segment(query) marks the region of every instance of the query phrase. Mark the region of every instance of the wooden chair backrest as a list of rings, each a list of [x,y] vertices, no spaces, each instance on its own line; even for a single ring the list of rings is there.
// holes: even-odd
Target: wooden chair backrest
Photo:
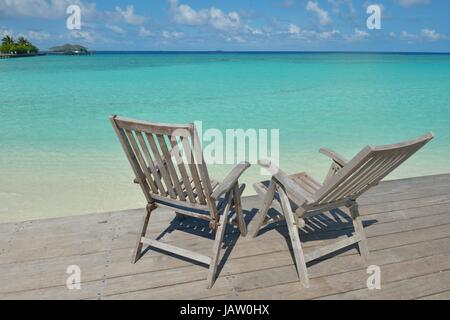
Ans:
[[[434,137],[431,132],[419,138],[411,141],[396,144],[373,147],[374,146],[368,146],[361,151],[350,161],[323,185],[314,196],[316,204],[324,204],[346,199],[355,199],[369,188],[379,183],[384,178]]]
[[[212,192],[211,184],[206,165],[204,161],[201,147],[194,124],[168,124],[144,122],[111,115],[110,119],[140,185],[146,197],[149,202],[158,201],[182,206],[186,204],[190,207],[207,210],[209,205],[214,204],[209,200]],[[209,213],[214,216],[214,211]]]

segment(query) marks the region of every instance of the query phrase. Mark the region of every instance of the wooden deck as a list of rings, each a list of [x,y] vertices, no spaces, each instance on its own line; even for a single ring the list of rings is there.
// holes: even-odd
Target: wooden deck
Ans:
[[[309,265],[310,289],[304,289],[298,281],[287,239],[287,229],[284,223],[263,230],[257,238],[239,238],[237,228],[228,227],[219,277],[211,290],[206,289],[207,269],[203,266],[149,249],[135,266],[129,263],[144,209],[5,224],[0,224],[0,299],[268,299],[450,299],[450,174],[383,182],[359,200],[371,254],[369,263],[381,266],[381,290],[367,290],[366,285],[367,269],[354,246],[332,257]],[[178,220],[170,213],[162,209],[151,216],[148,235],[155,237],[164,232],[163,240],[209,255],[213,238],[205,224],[190,219]],[[300,234],[306,241],[306,252],[313,247],[344,237],[352,230],[351,223],[342,211],[314,218]],[[81,269],[81,290],[68,290],[65,285],[67,277],[66,268],[70,265],[78,265]],[[247,223],[253,218],[258,203],[256,196],[244,199]]]

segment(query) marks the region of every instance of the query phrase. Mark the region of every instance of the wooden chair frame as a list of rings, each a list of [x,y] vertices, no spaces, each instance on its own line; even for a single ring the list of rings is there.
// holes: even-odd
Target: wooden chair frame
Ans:
[[[110,117],[111,122],[135,175],[134,183],[139,184],[147,200],[146,210],[138,236],[132,258],[132,263],[136,263],[141,256],[143,244],[200,262],[209,266],[207,280],[209,289],[214,284],[221,247],[227,224],[237,224],[243,237],[247,232],[241,202],[241,195],[246,185],[239,185],[238,179],[250,165],[247,161],[235,166],[220,184],[210,179],[203,156],[196,129],[194,124],[173,124],[153,123],[124,118],[115,115]],[[157,207],[163,207],[171,209],[179,216],[186,216],[209,221],[209,227],[216,232],[211,256],[207,256],[145,237],[151,214]],[[234,219],[230,219],[230,214],[234,210],[235,214]]]
[[[368,145],[350,161],[337,153],[325,148],[318,150],[333,159],[327,176],[322,184],[303,172],[289,176],[273,164],[267,161],[260,161],[260,165],[270,170],[273,175],[267,187],[264,183],[254,183],[254,188],[263,201],[254,221],[253,238],[257,235],[260,229],[275,222],[286,220],[300,282],[306,287],[310,287],[306,263],[317,259],[354,244],[358,245],[361,256],[367,261],[369,254],[368,245],[358,207],[357,198],[373,186],[377,185],[380,181],[427,143],[435,136],[431,132],[417,139],[397,144],[374,147]],[[304,254],[297,228],[305,227],[305,220],[318,214],[342,207],[348,207],[355,231],[352,236],[308,253]],[[267,212],[272,207],[277,210],[280,214],[274,218],[267,217]]]

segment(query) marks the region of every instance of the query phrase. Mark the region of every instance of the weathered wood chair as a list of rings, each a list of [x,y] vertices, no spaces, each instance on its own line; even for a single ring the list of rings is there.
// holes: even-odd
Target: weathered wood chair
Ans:
[[[143,244],[200,262],[209,266],[209,272],[207,278],[209,288],[213,285],[219,259],[220,250],[227,223],[238,224],[241,235],[245,236],[247,232],[241,205],[241,194],[245,186],[239,184],[238,179],[245,170],[250,166],[246,161],[235,166],[221,183],[210,180],[194,124],[167,124],[142,122],[111,115],[110,120],[130,163],[135,175],[135,183],[139,184],[148,202],[147,207],[132,258],[132,263],[136,262],[141,256]],[[211,257],[200,254],[155,240],[147,238],[145,236],[151,212],[158,207],[164,207],[172,209],[180,216],[188,216],[209,221],[209,227],[216,232]],[[229,215],[234,207],[235,219],[229,219]]]
[[[362,257],[366,260],[369,253],[367,242],[358,209],[357,198],[370,188],[376,185],[385,177],[434,137],[431,132],[413,141],[376,147],[368,146],[359,152],[352,160],[348,161],[340,155],[328,149],[320,149],[320,152],[330,157],[333,161],[323,185],[304,172],[291,175],[286,174],[268,161],[260,161],[260,165],[268,169],[272,174],[271,180],[254,184],[254,188],[263,200],[262,205],[254,220],[252,237],[256,236],[261,228],[269,224],[282,220],[286,220],[300,282],[306,287],[309,287],[306,263],[351,245],[357,243]],[[305,219],[321,213],[343,207],[349,208],[355,231],[354,235],[345,239],[306,254],[303,253],[301,242],[297,228],[305,227]],[[268,217],[267,213],[271,206],[280,213],[272,218]]]

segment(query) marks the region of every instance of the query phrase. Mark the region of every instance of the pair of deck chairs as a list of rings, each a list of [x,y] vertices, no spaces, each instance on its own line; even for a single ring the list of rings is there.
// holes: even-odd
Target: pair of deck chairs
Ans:
[[[134,182],[139,184],[147,200],[146,212],[137,239],[131,262],[135,264],[141,256],[144,243],[154,248],[193,260],[209,266],[207,278],[208,289],[214,284],[222,244],[227,224],[237,225],[242,236],[246,236],[247,232],[241,201],[241,195],[246,185],[239,185],[239,178],[250,165],[247,161],[235,166],[220,184],[210,178],[194,124],[168,124],[144,122],[111,115],[110,120],[134,172],[135,177]],[[331,158],[332,162],[328,174],[322,184],[304,172],[292,175],[288,175],[268,161],[260,161],[260,165],[272,173],[271,180],[254,184],[256,192],[261,198],[261,206],[254,219],[254,226],[251,236],[256,236],[261,228],[284,219],[287,225],[294,255],[299,280],[305,287],[309,287],[309,282],[306,263],[312,261],[341,249],[357,244],[362,257],[366,260],[369,254],[367,242],[357,204],[358,197],[374,186],[433,138],[433,134],[429,133],[415,140],[397,144],[373,147],[368,145],[349,161],[339,154],[328,149],[320,149],[320,152]],[[164,207],[175,211],[178,216],[188,216],[208,221],[210,229],[216,232],[211,256],[204,255],[153,239],[147,238],[146,234],[151,213],[158,207]],[[354,235],[329,245],[304,254],[298,228],[304,227],[307,219],[319,214],[342,207],[348,207],[355,231]],[[269,208],[277,209],[278,215],[274,217],[268,217]]]

